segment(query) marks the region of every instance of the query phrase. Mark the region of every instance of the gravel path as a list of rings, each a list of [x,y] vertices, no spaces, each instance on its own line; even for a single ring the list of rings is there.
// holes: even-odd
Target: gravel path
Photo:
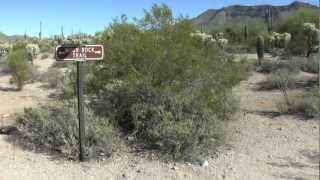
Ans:
[[[258,73],[254,73],[247,81],[244,81],[233,90],[241,99],[241,106],[242,112],[238,114],[238,119],[231,122],[229,129],[231,143],[231,147],[222,147],[217,157],[208,158],[209,166],[205,167],[183,163],[172,163],[149,160],[132,153],[125,153],[117,154],[110,158],[103,161],[97,161],[82,163],[72,162],[60,159],[55,156],[22,149],[10,140],[10,136],[0,135],[0,180],[18,180],[23,179],[27,180],[60,179],[102,179],[129,180],[133,179],[142,180],[194,179],[209,180],[221,179],[234,180],[271,180],[275,179],[296,180],[319,180],[319,120],[310,120],[306,121],[293,116],[277,116],[275,104],[275,101],[281,97],[280,91],[254,91],[255,85],[266,77]],[[0,110],[4,109],[9,112],[18,111],[14,105],[8,106],[2,101],[10,92],[0,91]],[[11,100],[10,104],[18,104],[24,101],[18,97]],[[38,89],[32,89],[33,92]]]

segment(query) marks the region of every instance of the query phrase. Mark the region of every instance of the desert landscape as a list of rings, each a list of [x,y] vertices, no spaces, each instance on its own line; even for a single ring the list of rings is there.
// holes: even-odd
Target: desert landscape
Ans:
[[[246,180],[274,180],[278,179],[293,180],[319,180],[320,166],[319,137],[320,109],[319,68],[320,54],[319,7],[308,3],[293,2],[283,6],[261,5],[254,6],[236,5],[207,11],[194,18],[176,17],[167,4],[154,4],[138,21],[131,21],[124,15],[117,19],[104,29],[97,29],[95,35],[83,33],[66,35],[63,29],[56,35],[45,37],[42,32],[43,26],[41,21],[38,36],[10,36],[0,32],[0,180],[84,179],[147,180],[153,179]],[[87,60],[83,63],[85,135],[84,145],[85,161],[79,161],[79,125],[78,92],[79,62],[57,60],[57,47],[82,47],[95,44],[104,46],[104,60],[94,61]]]

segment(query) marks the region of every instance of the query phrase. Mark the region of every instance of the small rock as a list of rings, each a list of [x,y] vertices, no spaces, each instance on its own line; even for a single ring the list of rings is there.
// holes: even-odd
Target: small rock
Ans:
[[[206,160],[202,162],[201,165],[202,167],[206,167],[209,166],[209,162]]]
[[[122,174],[122,177],[125,178],[126,176],[126,174]]]
[[[281,127],[277,129],[280,131],[283,129]]]
[[[105,156],[105,153],[100,153],[100,156]]]
[[[175,166],[174,166],[170,169],[175,170],[179,170],[179,168]]]
[[[133,136],[129,136],[128,135],[127,140],[131,142],[134,141],[134,137]]]
[[[11,115],[9,114],[6,114],[2,115],[2,118],[7,118]]]
[[[139,169],[135,172],[140,173],[141,173],[141,170]]]

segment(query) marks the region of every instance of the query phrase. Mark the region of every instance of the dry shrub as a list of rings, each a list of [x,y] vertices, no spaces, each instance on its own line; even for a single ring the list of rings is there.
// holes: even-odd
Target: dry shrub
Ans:
[[[320,116],[320,93],[318,88],[316,88],[312,90],[313,91],[294,94],[289,94],[288,98],[289,100],[289,104],[284,101],[282,101],[278,102],[277,106],[280,112],[286,114],[293,114],[300,115],[306,118],[319,118]]]
[[[268,73],[273,73],[279,70],[283,69],[288,71],[292,73],[297,73],[299,72],[299,68],[298,67],[295,63],[294,61],[276,61],[267,60],[263,61],[261,66],[258,70],[258,72],[263,73],[270,74]]]
[[[272,74],[268,75],[266,79],[258,84],[258,90],[271,90],[282,89],[280,88],[284,86],[287,88],[294,88],[295,86],[296,81],[297,81],[293,74],[288,72],[287,70],[279,70]]]
[[[18,115],[17,120],[17,125],[23,139],[22,144],[29,148],[41,147],[45,149],[63,154],[66,157],[70,159],[77,159],[79,143],[78,132],[78,115],[76,107],[74,103],[60,103],[54,102],[36,109],[25,109],[24,113]],[[119,140],[118,133],[107,119],[98,117],[89,109],[85,109],[86,121],[86,152],[91,156],[96,156],[102,153],[109,155],[115,150]]]
[[[57,88],[60,82],[61,84],[63,80],[65,74],[57,68],[50,67],[52,68],[49,68],[47,72],[42,75],[41,80],[42,81],[47,83],[49,88]]]
[[[308,58],[302,57],[294,57],[293,60],[300,70],[305,72],[312,73],[318,73],[319,71],[319,58],[316,57],[316,55],[313,55]]]

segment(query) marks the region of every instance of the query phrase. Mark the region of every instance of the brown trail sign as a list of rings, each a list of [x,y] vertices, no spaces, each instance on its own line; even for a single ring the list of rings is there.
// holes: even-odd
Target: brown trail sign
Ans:
[[[85,161],[86,157],[85,148],[84,149],[85,143],[85,115],[83,103],[84,102],[83,95],[84,84],[83,79],[83,63],[88,60],[102,60],[104,57],[104,47],[101,45],[64,45],[60,46],[56,47],[55,57],[57,61],[77,61],[77,86],[78,108],[79,130],[79,160],[81,161]]]
[[[104,57],[104,49],[102,45],[64,45],[60,46],[57,46],[56,49],[56,54],[55,54],[57,61],[64,61],[91,60],[102,60]]]

